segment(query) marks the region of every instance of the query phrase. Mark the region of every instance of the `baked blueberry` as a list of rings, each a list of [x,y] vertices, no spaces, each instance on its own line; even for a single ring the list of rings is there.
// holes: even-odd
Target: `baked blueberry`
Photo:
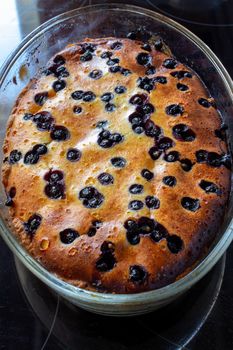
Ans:
[[[222,164],[222,156],[215,152],[208,152],[207,160],[207,164],[213,167],[220,167]]]
[[[190,128],[187,125],[183,124],[178,124],[174,126],[173,125],[172,131],[173,135],[177,140],[187,142],[191,142],[195,140],[196,136],[195,132]]]
[[[174,187],[176,185],[176,181],[177,182],[175,177],[173,176],[165,176],[163,179],[163,183],[168,186],[170,187]]]
[[[112,175],[108,173],[101,173],[98,177],[99,182],[103,185],[109,185],[114,183],[114,179]]]
[[[194,164],[190,159],[184,158],[185,159],[181,159],[180,162],[182,169],[187,172],[191,170]]]
[[[193,212],[197,211],[200,207],[200,203],[198,199],[196,199],[189,197],[183,197],[181,200],[181,204],[185,209]]]
[[[124,68],[121,68],[120,70],[121,74],[125,76],[128,76],[133,73],[128,69]]]
[[[25,154],[24,159],[24,163],[27,164],[36,164],[39,160],[39,154],[36,152],[32,150],[30,151],[29,151]]]
[[[65,88],[66,87],[66,83],[65,80],[59,80],[55,81],[52,85],[52,89],[53,88],[55,92],[57,92]]]
[[[192,74],[190,72],[182,70],[178,71],[174,71],[170,73],[170,75],[180,80],[180,79],[187,78],[192,78]]]
[[[76,114],[80,114],[82,111],[82,107],[80,106],[74,106],[73,108],[73,112]]]
[[[168,69],[174,69],[177,65],[177,61],[175,59],[169,58],[167,59],[165,59],[163,63],[163,66]]]
[[[170,151],[170,152],[164,155],[164,160],[168,162],[173,162],[178,161],[180,156],[179,153],[180,152],[174,151]]]
[[[19,162],[19,161],[22,157],[22,153],[20,151],[16,150],[12,150],[10,153],[9,158],[9,164],[14,164],[18,162]]]
[[[59,199],[64,198],[64,185],[62,183],[58,183],[58,182],[56,183],[48,183],[45,187],[45,193],[49,198],[54,199]]]
[[[121,61],[117,58],[112,58],[110,59],[106,62],[108,66],[113,66],[119,63]]]
[[[108,125],[108,121],[107,120],[103,120],[96,123],[96,128],[103,129]]]
[[[33,114],[29,113],[25,113],[23,117],[24,120],[31,120],[33,118]]]
[[[141,284],[145,283],[148,277],[148,273],[145,269],[145,268],[139,265],[132,265],[134,266],[130,266],[129,271],[129,277],[130,281],[136,284]]]
[[[201,180],[200,184],[199,182],[199,186],[207,193],[213,193],[219,195],[221,195],[221,191],[222,192],[218,186],[212,182],[204,180]]]
[[[91,52],[90,51],[86,51],[83,55],[80,56],[80,60],[83,62],[86,62],[92,60],[93,56]]]
[[[148,75],[152,75],[156,73],[156,70],[154,66],[150,66],[146,69],[145,74]]]
[[[81,151],[77,150],[79,149],[74,148],[70,148],[67,152],[67,156],[66,154],[67,160],[68,160],[72,162],[76,162],[80,160],[81,156]]]
[[[151,172],[151,171],[147,169],[143,169],[141,172],[142,177],[146,179],[148,181],[152,180],[152,179],[154,176],[153,172]]]
[[[179,236],[175,235],[168,235],[167,240],[167,246],[171,253],[176,254],[180,252],[183,248],[184,244],[182,239]]]
[[[109,69],[109,72],[114,73],[121,72],[121,67],[118,65],[113,65],[115,66],[111,66]]]
[[[62,182],[62,181],[64,177],[63,173],[61,172],[63,171],[57,170],[51,170],[47,172],[44,176],[44,180],[52,184],[59,183],[57,182]]]
[[[140,47],[146,51],[151,52],[151,50],[152,52],[151,47],[149,43],[145,43]]]
[[[136,58],[137,63],[143,66],[147,66],[151,64],[152,60],[151,54],[150,56],[148,53],[142,52],[138,54]]]
[[[106,111],[109,112],[113,112],[116,108],[116,106],[112,103],[106,103],[105,108]]]
[[[38,214],[33,214],[28,220],[28,221],[24,223],[24,229],[27,234],[31,236],[31,239],[33,236],[36,232],[40,225],[42,220],[42,216]]]
[[[174,146],[174,144],[173,140],[167,137],[163,137],[159,139],[158,143],[158,147],[159,149],[164,151]]]
[[[181,105],[177,104],[170,104],[172,105],[168,105],[165,109],[166,114],[172,116],[182,116],[184,111],[184,109]]]
[[[128,241],[131,245],[135,245],[140,243],[140,236],[137,232],[131,231],[127,231],[126,233],[126,237]]]
[[[113,90],[118,94],[122,94],[126,92],[127,88],[121,85],[120,85],[116,86],[117,87]]]
[[[132,194],[139,194],[143,192],[143,186],[139,184],[134,184],[129,187],[129,192]]]
[[[138,87],[147,91],[148,92],[149,92],[154,89],[154,86],[153,79],[147,78],[149,77],[145,77],[141,78],[141,77],[137,80],[138,84]]]
[[[121,157],[115,157],[111,159],[111,163],[114,167],[119,168],[124,168],[126,166],[126,162],[127,163],[125,158]]]
[[[131,210],[138,210],[142,209],[144,205],[142,201],[138,200],[132,200],[134,201],[130,201],[129,204],[128,208]]]
[[[123,44],[121,42],[117,41],[115,42],[113,42],[110,47],[112,50],[118,50],[122,48]]]
[[[204,150],[198,150],[198,152],[197,150],[195,154],[196,156],[197,162],[200,163],[205,163],[207,161],[208,155],[208,151]]]
[[[186,91],[190,88],[188,86],[184,84],[178,83],[177,85],[177,89],[181,91]]]
[[[149,154],[153,160],[157,160],[160,156],[162,152],[155,146],[151,147],[149,150]]]
[[[124,226],[128,231],[137,231],[138,229],[138,225],[135,219],[129,219],[125,221]]]
[[[157,51],[161,51],[161,50],[163,47],[163,43],[162,39],[158,38],[160,39],[155,40],[154,42],[154,46]]]
[[[60,142],[61,141],[65,141],[70,138],[70,133],[68,129],[66,127],[58,125],[54,125],[56,126],[53,126],[51,133],[50,131],[50,136],[52,139],[52,140]]]
[[[199,98],[198,101],[199,104],[204,107],[207,108],[211,107],[211,104],[207,99],[203,98]]]
[[[95,236],[95,235],[97,231],[98,230],[94,227],[90,227],[87,233],[88,236],[91,237]]]
[[[163,85],[167,83],[167,78],[163,76],[158,76],[153,79],[154,81],[154,82],[158,83],[163,84]]]
[[[33,122],[35,122],[37,129],[41,131],[49,131],[51,128],[54,122],[54,118],[52,117],[51,113],[46,111],[43,111],[38,113],[33,116]]]
[[[97,208],[102,204],[104,200],[104,196],[95,188],[91,186],[90,186],[83,188],[79,193],[79,198],[83,200],[83,205],[88,208]]]
[[[61,242],[64,244],[71,244],[78,236],[79,238],[79,234],[78,231],[75,230],[70,228],[66,228],[68,229],[65,229],[59,233]]]
[[[101,100],[104,102],[108,102],[114,98],[114,95],[112,93],[108,92],[106,93],[105,93],[101,96]]]
[[[94,70],[89,73],[89,77],[95,80],[100,79],[103,75],[102,71],[98,69],[96,69]]]
[[[38,93],[34,96],[34,100],[37,105],[42,106],[43,106],[46,101],[47,101],[48,97],[48,92],[40,92],[42,93]]]
[[[102,53],[100,57],[103,59],[109,58],[114,54],[110,51],[106,51]]]
[[[149,121],[148,119],[146,123],[145,122],[144,128],[146,136],[157,138],[161,133],[162,132],[160,127],[156,125],[155,125],[153,121],[149,119]]]
[[[86,91],[88,92],[84,92],[82,98],[84,102],[90,102],[94,100],[95,100],[96,96],[92,91]]]
[[[53,63],[55,63],[60,66],[60,65],[64,65],[66,61],[64,57],[61,55],[56,55],[53,61],[55,62]]]
[[[158,198],[154,196],[147,196],[145,199],[145,203],[148,208],[151,209],[158,209],[160,206],[160,202]]]
[[[78,91],[74,91],[71,95],[71,97],[75,100],[81,100],[83,97],[84,92],[81,90],[76,90]]]
[[[150,237],[153,241],[157,243],[162,239],[166,238],[168,235],[168,233],[165,227],[161,224],[157,222],[156,222],[155,226],[153,230],[150,235]]]

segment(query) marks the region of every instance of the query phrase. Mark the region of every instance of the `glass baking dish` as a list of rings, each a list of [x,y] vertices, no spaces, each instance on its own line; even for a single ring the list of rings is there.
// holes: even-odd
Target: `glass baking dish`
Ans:
[[[207,46],[197,37],[181,25],[166,17],[155,12],[138,7],[120,4],[105,4],[83,7],[60,15],[43,24],[26,37],[18,47],[10,56],[1,69],[0,74],[0,119],[1,147],[3,141],[9,114],[20,91],[39,70],[44,68],[49,58],[68,44],[88,37],[92,38],[113,36],[118,37],[126,37],[127,33],[144,24],[150,31],[161,36],[170,48],[175,57],[195,70],[205,83],[211,94],[216,100],[217,106],[221,113],[224,122],[229,126],[228,133],[229,148],[232,149],[233,137],[233,105],[232,80],[219,60]],[[233,228],[232,215],[233,209],[232,192],[231,194],[224,221],[219,230],[216,238],[206,255],[200,260],[195,268],[185,276],[173,283],[157,290],[135,294],[111,294],[94,292],[82,289],[66,283],[45,269],[24,250],[12,233],[10,222],[7,209],[4,205],[5,197],[3,186],[1,185],[0,200],[0,229],[2,237],[13,252],[29,270],[33,273],[54,291],[72,303],[92,312],[115,316],[130,316],[150,312],[169,303],[186,291],[206,274],[220,258],[231,242],[233,237]],[[3,156],[1,151],[1,163]]]

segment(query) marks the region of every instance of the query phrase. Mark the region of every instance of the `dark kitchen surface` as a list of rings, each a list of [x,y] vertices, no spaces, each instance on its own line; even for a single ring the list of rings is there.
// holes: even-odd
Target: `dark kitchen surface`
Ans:
[[[227,253],[209,274],[183,297],[168,307],[148,315],[125,319],[100,317],[78,309],[61,300],[39,281],[18,262],[15,262],[11,253],[0,238],[0,350],[37,350],[41,349],[50,350],[61,349],[96,350],[100,349],[123,350],[131,349],[138,350],[176,350],[180,349],[199,350],[233,350],[233,245],[229,248]],[[165,14],[184,25],[200,37],[218,56],[233,77],[233,0],[164,0],[128,1],[128,3],[146,7]],[[58,14],[78,7],[95,3],[107,3],[107,1],[63,0],[0,0],[0,64],[17,45],[23,37],[40,24]]]

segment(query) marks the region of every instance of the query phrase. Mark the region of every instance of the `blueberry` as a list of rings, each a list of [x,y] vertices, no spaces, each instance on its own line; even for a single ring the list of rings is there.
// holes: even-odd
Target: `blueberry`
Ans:
[[[88,208],[96,208],[100,206],[103,202],[104,201],[104,197],[98,190],[91,186],[87,186],[89,187],[86,187],[80,191],[79,196],[80,199],[83,199],[83,205]]]
[[[89,91],[85,92],[84,92],[82,97],[84,102],[89,102],[95,100],[96,96],[93,92]]]
[[[38,93],[34,96],[34,100],[37,105],[42,106],[43,106],[46,101],[47,101],[48,97],[48,92],[40,92],[42,93]]]
[[[141,172],[142,177],[146,179],[148,181],[152,180],[154,176],[154,175],[151,171],[147,169],[143,169]]]
[[[173,176],[165,176],[163,179],[163,183],[168,186],[170,187],[174,187],[176,185],[176,181],[177,182],[175,177]]]
[[[173,125],[172,131],[173,135],[177,140],[187,142],[191,142],[195,140],[196,136],[196,135],[193,130],[188,127],[187,125],[183,124],[178,124],[174,126]]]
[[[24,159],[24,163],[27,164],[36,164],[39,160],[39,154],[37,152],[33,151],[29,151],[25,154]]]
[[[63,126],[55,125],[54,127],[53,125],[52,131],[50,133],[50,137],[55,141],[65,141],[70,138],[70,134],[69,130],[65,127]]]
[[[143,202],[139,200],[134,200],[130,202],[128,208],[131,210],[139,210],[143,208]]]
[[[113,53],[109,51],[105,51],[107,52],[103,52],[101,55],[102,60],[103,59],[110,58],[113,54]]]
[[[106,103],[105,108],[106,111],[109,112],[113,112],[116,108],[116,106],[114,104],[110,103]]]
[[[177,85],[177,89],[181,91],[186,91],[190,88],[188,86],[184,84],[178,83]]]
[[[157,222],[156,223],[155,228],[153,230],[150,235],[151,239],[155,242],[157,243],[158,242],[162,239],[167,237],[168,235],[168,233],[165,227],[161,224]]]
[[[108,92],[106,93],[105,93],[101,96],[101,100],[104,102],[108,102],[114,98],[114,95],[112,93]]]
[[[127,88],[121,85],[120,85],[115,88],[115,92],[118,94],[122,94],[126,92]]]
[[[81,156],[81,151],[77,150],[79,149],[74,148],[70,148],[67,152],[67,156],[66,154],[67,160],[68,160],[72,162],[75,162],[80,160]]]
[[[49,198],[53,199],[57,199],[64,198],[64,185],[60,183],[50,183],[45,186],[45,193]]]
[[[43,155],[47,153],[48,151],[47,146],[44,144],[38,144],[33,147],[33,152],[37,153],[39,155]]]
[[[93,56],[91,52],[90,51],[86,51],[83,55],[80,56],[80,61],[85,62],[92,60]]]
[[[121,67],[118,65],[114,65],[116,66],[112,66],[109,68],[109,72],[114,73],[121,72]]]
[[[137,224],[138,225],[138,229],[137,230],[140,234],[145,235],[151,234],[151,233],[155,228],[155,220],[151,219],[147,217],[140,217]]]
[[[28,221],[24,223],[24,228],[25,232],[31,236],[31,239],[34,234],[35,234],[41,223],[42,219],[41,215],[37,214],[33,214],[28,220]]]
[[[211,103],[206,99],[204,98],[200,98],[199,100],[198,98],[198,103],[202,106],[206,108],[207,108],[211,107]]]
[[[154,89],[154,85],[153,80],[147,77],[143,77],[142,79],[141,77],[137,80],[138,84],[138,87],[145,90],[149,92]]]
[[[169,74],[174,77],[180,79],[178,80],[185,78],[192,78],[192,74],[190,72],[181,70],[179,71],[174,71]]]
[[[154,146],[150,148],[149,153],[149,154],[153,160],[157,160],[160,156],[162,152],[155,146]]]
[[[165,109],[165,111],[167,115],[176,116],[182,116],[184,111],[183,107],[181,105],[177,104],[172,104],[168,106]]]
[[[200,207],[200,203],[198,199],[194,199],[189,197],[183,197],[181,200],[181,204],[185,209],[193,212],[197,211]]]
[[[166,84],[167,82],[167,78],[163,76],[158,76],[154,78],[154,82],[162,84]]]
[[[149,43],[145,43],[140,47],[146,51],[151,52],[151,47]]]
[[[76,90],[78,91],[74,91],[71,95],[71,97],[75,100],[79,100],[83,98],[83,96],[84,92],[81,90]]]
[[[64,176],[62,172],[63,171],[57,170],[51,170],[44,175],[44,180],[52,184],[54,184],[63,180]]]
[[[111,44],[111,49],[114,50],[118,50],[122,48],[123,44],[121,42],[117,41]]]
[[[25,113],[23,119],[26,120],[31,120],[33,118],[33,114],[29,113]]]
[[[96,123],[96,128],[98,128],[102,129],[107,126],[108,122],[107,120],[103,120]]]
[[[113,133],[110,137],[110,141],[111,139],[114,144],[116,143],[119,143],[123,141],[124,138],[123,137],[120,133]]]
[[[179,152],[175,151],[172,151],[164,155],[164,160],[168,162],[174,162],[178,160],[179,160],[180,154],[179,156]]]
[[[221,155],[217,154],[219,153],[213,152],[208,152],[207,160],[207,164],[213,167],[220,167],[222,164],[222,159]]]
[[[143,126],[144,122],[143,124],[143,115],[137,112],[133,112],[129,117],[129,122],[133,125],[138,125]]]
[[[192,164],[192,161],[186,158],[185,159],[181,159],[180,162],[182,169],[187,172],[191,170],[194,164],[193,162]]]
[[[55,92],[57,92],[65,88],[66,86],[66,82],[63,80],[58,80],[54,82],[52,86]]]
[[[79,238],[79,234],[78,231],[75,230],[70,228],[66,228],[68,229],[65,229],[59,233],[61,242],[65,244],[71,244],[78,236]]]
[[[73,112],[76,114],[80,114],[82,111],[82,107],[80,106],[74,106],[73,108]]]
[[[221,195],[221,191],[219,187],[215,184],[212,182],[204,180],[201,180],[200,184],[199,182],[199,186],[207,193],[213,193],[219,195]]]
[[[139,194],[143,192],[143,186],[139,184],[134,184],[129,187],[129,192],[132,194]]]
[[[130,99],[129,102],[133,105],[140,106],[144,104],[147,100],[148,99],[148,95],[144,94],[135,94],[137,95],[133,95]]]
[[[160,202],[158,198],[154,196],[147,196],[145,199],[145,203],[148,208],[151,209],[158,209],[160,206]]]
[[[98,177],[99,182],[103,185],[109,185],[114,183],[114,179],[112,175],[108,173],[101,173]]]
[[[88,51],[90,52],[94,52],[96,48],[96,45],[92,43],[86,42],[88,43],[84,43],[80,46],[83,48],[84,52]]]
[[[141,284],[145,283],[148,277],[148,273],[145,269],[145,268],[139,265],[132,265],[134,266],[130,266],[129,271],[129,277],[130,281],[136,284]]]
[[[96,80],[101,78],[103,75],[102,71],[97,69],[94,70],[89,73],[89,77]]]
[[[229,127],[225,124],[223,122],[220,128],[221,129],[216,129],[215,132],[215,136],[219,138],[223,141],[227,140],[226,139],[226,131],[228,128]]]
[[[124,158],[120,157],[115,157],[111,159],[111,163],[114,167],[121,168],[125,167],[126,165],[126,160]]]
[[[121,61],[117,58],[112,58],[114,59],[110,59],[106,62],[108,66],[113,66],[119,63]]]
[[[103,254],[103,252],[100,257],[96,262],[96,268],[101,272],[106,272],[111,270],[116,264],[116,260],[113,254],[111,253],[107,253]]]
[[[173,140],[167,137],[162,137],[158,142],[158,146],[160,150],[166,150],[174,146],[174,144]]]
[[[59,67],[55,70],[54,75],[58,78],[64,77],[68,77],[69,75],[69,73],[65,67],[61,66],[62,67]]]
[[[145,72],[146,75],[152,75],[156,73],[156,70],[154,66],[149,66],[149,67]]]
[[[197,162],[199,163],[203,163],[207,161],[208,153],[208,151],[204,150],[198,150],[198,152],[197,150],[195,154],[196,156]]]
[[[134,124],[132,128],[133,130],[136,134],[142,134],[144,132],[144,128],[141,126],[135,125]]]
[[[7,195],[7,199],[5,203],[6,206],[13,206],[13,204],[14,204],[12,199],[15,197],[16,193],[16,189],[15,187],[11,187]]]
[[[108,139],[106,139],[98,138],[97,142],[100,147],[105,148],[109,148],[113,146],[113,144],[112,140]]]
[[[139,244],[140,240],[140,237],[138,233],[136,232],[131,231],[127,231],[126,233],[126,237],[128,241],[131,245],[134,245]]]
[[[139,53],[136,58],[136,60],[139,65],[146,66],[150,65],[152,61],[152,59],[151,55],[147,54],[149,53],[141,52],[143,53]]]
[[[87,233],[88,236],[91,237],[92,237],[96,234],[97,230],[95,227],[91,227],[91,229],[90,227]]]
[[[121,68],[120,71],[122,75],[127,76],[133,73],[128,69],[124,68]]]
[[[18,162],[19,162],[19,161],[22,157],[22,153],[20,151],[16,150],[12,150],[10,153],[9,158],[9,164],[14,164]]]
[[[92,222],[92,226],[96,228],[97,229],[98,229],[103,225],[102,221],[98,220],[93,220]]]
[[[177,65],[177,61],[171,58],[169,59],[165,59],[163,63],[163,66],[168,69],[174,69]]]
[[[136,220],[134,219],[127,219],[124,223],[124,228],[125,228],[129,231],[136,231],[138,230],[138,226]]]
[[[152,114],[155,110],[154,106],[150,103],[147,103],[142,106],[136,108],[139,109],[140,107],[140,111],[143,113],[141,114],[149,115],[147,114]]]
[[[37,129],[41,131],[49,131],[51,128],[54,122],[54,119],[50,113],[46,111],[43,111],[38,113],[33,116],[33,122],[35,122]]]
[[[64,65],[66,61],[65,62],[65,58],[61,55],[56,55],[53,61],[55,62],[53,63],[55,63],[60,66],[60,65]]]
[[[82,199],[88,199],[92,198],[97,194],[97,190],[93,187],[91,186],[87,186],[89,187],[86,187],[81,190],[79,194],[79,198]]]
[[[136,40],[137,36],[136,32],[135,31],[131,31],[133,32],[129,32],[127,35],[127,38],[132,40]]]
[[[104,138],[109,138],[111,134],[110,131],[106,130],[104,130],[99,133],[99,137]]]
[[[154,46],[157,51],[161,51],[162,47],[163,47],[163,43],[162,39],[158,39],[154,42]]]
[[[184,245],[183,241],[179,236],[175,235],[169,235],[167,238],[167,246],[171,253],[175,254],[179,253],[182,249]]]
[[[157,138],[161,133],[161,128],[159,126],[155,125],[153,121],[151,120],[147,120],[147,122],[146,122],[144,127],[145,131],[145,134],[150,137],[155,137]]]

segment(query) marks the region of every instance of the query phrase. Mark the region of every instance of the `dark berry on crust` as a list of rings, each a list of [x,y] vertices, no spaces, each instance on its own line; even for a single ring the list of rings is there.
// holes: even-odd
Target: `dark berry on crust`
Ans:
[[[37,129],[41,131],[49,131],[51,128],[54,122],[54,118],[52,117],[51,113],[46,111],[43,111],[38,113],[33,116],[33,121],[36,125]]]
[[[183,197],[181,200],[181,204],[184,209],[194,212],[198,210],[200,207],[200,203],[198,199],[196,199],[188,197]]]
[[[76,162],[80,160],[81,156],[81,151],[77,150],[79,149],[74,148],[70,148],[67,152],[67,156],[66,154],[67,160],[68,160],[72,162]]]
[[[153,160],[157,160],[161,155],[162,154],[161,150],[160,150],[155,146],[154,146],[150,148],[149,153],[149,154]]]
[[[64,185],[61,183],[48,183],[45,187],[45,194],[51,199],[58,199],[65,198],[64,191]]]
[[[174,126],[173,125],[172,131],[173,135],[177,140],[187,142],[191,142],[195,140],[196,136],[195,132],[190,128],[187,125],[183,124],[178,124]]]
[[[177,254],[182,250],[184,245],[183,241],[179,236],[175,235],[168,235],[167,240],[167,246],[171,253],[176,254]]]
[[[168,105],[165,109],[166,114],[172,116],[182,116],[184,111],[183,107],[181,105],[177,104],[170,104],[172,105]]]
[[[98,177],[99,182],[103,185],[109,185],[114,183],[114,179],[112,175],[108,173],[101,173]]]
[[[80,106],[74,106],[73,108],[73,112],[76,114],[80,114],[82,111],[82,107]]]
[[[114,91],[118,94],[122,94],[126,92],[127,88],[121,85],[118,85],[115,89]]]
[[[194,164],[190,159],[184,158],[185,159],[181,159],[180,162],[182,169],[187,172],[191,170]]]
[[[148,273],[145,269],[145,268],[139,265],[131,265],[129,269],[129,277],[130,281],[134,283],[135,284],[141,284],[145,283],[148,277]]]
[[[65,88],[66,86],[66,84],[65,80],[58,80],[54,82],[52,86],[55,92],[57,92]]]
[[[76,90],[78,91],[74,91],[71,95],[71,97],[75,100],[81,100],[83,97],[84,92],[81,90]]]
[[[213,193],[217,195],[221,195],[221,190],[217,185],[212,182],[204,180],[200,180],[202,181],[199,184],[199,185],[201,188],[202,189],[207,193]]]
[[[142,209],[144,205],[142,201],[138,200],[134,200],[130,202],[129,201],[129,206],[128,206],[130,210],[138,210]]]
[[[47,153],[48,151],[48,149],[46,145],[44,144],[38,144],[33,147],[33,152],[37,153],[39,155],[43,155]]]
[[[173,162],[178,161],[180,156],[179,153],[180,152],[174,151],[170,151],[170,152],[165,154],[164,156],[164,160],[168,162]]]
[[[165,59],[163,63],[163,66],[168,69],[174,69],[177,65],[177,61],[171,58],[167,59]]]
[[[98,208],[103,202],[104,200],[104,196],[95,188],[91,186],[90,186],[83,188],[79,193],[79,198],[84,202],[82,202],[85,207],[90,209],[94,208]]]
[[[22,157],[22,153],[20,151],[16,150],[12,150],[10,153],[9,158],[9,164],[14,164],[18,162],[19,162],[19,161]]]
[[[156,222],[152,232],[150,233],[150,237],[153,241],[157,243],[161,240],[167,237],[168,235],[168,233],[165,227],[161,224],[157,222]]]
[[[60,142],[61,141],[65,141],[70,138],[70,133],[68,129],[66,127],[58,125],[54,125],[56,126],[53,126],[51,133],[50,131],[50,135],[52,139],[52,140]]]
[[[34,96],[34,100],[37,105],[42,106],[43,106],[46,101],[47,101],[48,97],[48,92],[40,92],[42,93],[38,93]]]
[[[206,99],[204,98],[200,98],[198,101],[199,104],[204,107],[207,108],[211,107],[211,103]]]
[[[92,91],[86,91],[88,92],[84,92],[82,98],[84,102],[89,102],[95,100],[96,96]]]
[[[71,244],[78,236],[79,238],[79,233],[75,230],[70,228],[66,228],[68,229],[65,229],[59,233],[61,242],[64,244]]]
[[[111,159],[111,163],[114,167],[119,168],[123,168],[125,167],[127,162],[126,161],[123,157],[115,157]]]
[[[95,80],[99,79],[101,78],[103,74],[101,70],[96,69],[94,70],[89,73],[89,77]]]
[[[147,196],[145,199],[145,203],[148,208],[151,209],[158,209],[160,206],[160,202],[158,198],[154,196]]]
[[[44,180],[52,184],[54,183],[61,182],[63,180],[64,176],[62,172],[63,171],[57,170],[51,170],[47,172],[44,176]]]
[[[108,92],[106,93],[105,93],[101,96],[101,100],[104,102],[108,102],[114,98],[114,95],[112,93]]]
[[[152,180],[154,176],[153,172],[151,172],[151,171],[147,169],[143,169],[141,172],[142,177],[143,177],[148,181]]]
[[[24,159],[24,163],[27,164],[36,164],[39,160],[39,154],[36,152],[32,150],[30,151],[29,151],[25,154]]]
[[[129,187],[129,192],[132,194],[139,194],[143,192],[143,186],[139,184],[134,184]]]
[[[190,88],[188,86],[184,84],[178,83],[177,85],[177,89],[181,91],[186,91]]]
[[[170,75],[180,80],[180,79],[187,78],[192,78],[192,74],[190,72],[181,70],[179,71],[174,71],[170,73]]]
[[[34,234],[35,234],[41,223],[42,219],[41,215],[37,214],[33,214],[28,220],[28,221],[24,223],[24,229],[27,234],[32,238]]]
[[[101,249],[101,253],[100,257],[96,262],[96,267],[98,271],[102,272],[106,272],[112,269],[116,264],[116,260],[114,254],[114,245],[112,242],[108,241],[104,241],[100,249]]]
[[[163,183],[168,186],[170,187],[174,187],[176,185],[176,181],[177,182],[175,177],[173,176],[165,176],[163,179]]]
[[[149,53],[142,52],[138,54],[136,58],[136,60],[139,65],[146,66],[150,65],[152,61],[152,59],[151,55],[147,54]]]
[[[115,43],[114,41],[111,45],[111,49],[114,50],[120,50],[122,48],[123,44],[121,42],[117,41]]]

